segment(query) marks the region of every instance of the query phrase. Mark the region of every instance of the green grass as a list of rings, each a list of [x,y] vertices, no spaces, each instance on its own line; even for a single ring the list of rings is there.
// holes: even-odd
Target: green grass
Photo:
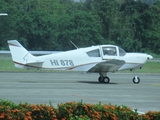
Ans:
[[[142,68],[142,69],[135,70],[137,71],[135,72],[142,73],[160,73],[160,62],[147,62]]]
[[[13,61],[9,58],[2,58],[4,59],[0,59],[0,69],[1,73],[3,71],[8,72],[6,71],[17,72],[32,72],[36,70],[30,70],[18,68],[15,67]],[[136,70],[136,73],[160,73],[160,62],[148,62],[142,67],[144,68]],[[47,71],[43,70],[41,71],[37,71],[40,72],[54,72],[54,70],[51,70]],[[123,72],[131,72],[128,70],[124,70],[126,71],[120,71]]]
[[[136,68],[135,73],[160,73],[160,62],[152,62],[148,61],[148,63],[147,61],[141,69],[137,69]],[[131,71],[129,70],[122,70],[124,71],[120,71],[120,73],[128,73]]]
[[[0,59],[0,71],[25,71],[27,70],[17,68],[15,67],[13,61],[8,59]]]

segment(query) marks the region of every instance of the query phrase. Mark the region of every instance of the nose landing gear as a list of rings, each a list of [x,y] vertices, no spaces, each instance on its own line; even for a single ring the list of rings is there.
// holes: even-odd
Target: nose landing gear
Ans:
[[[134,76],[136,77],[133,77],[133,83],[138,84],[140,82],[140,78],[138,76]]]
[[[133,77],[132,81],[134,82],[132,83],[138,84],[140,82],[140,78],[137,76],[136,75],[133,69],[134,76],[136,77]]]

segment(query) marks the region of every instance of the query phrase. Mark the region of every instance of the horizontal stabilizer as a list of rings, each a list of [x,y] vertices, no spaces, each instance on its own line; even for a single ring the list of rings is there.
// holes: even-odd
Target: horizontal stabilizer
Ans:
[[[26,64],[40,64],[44,63],[44,61],[27,61]]]
[[[27,60],[26,65],[30,66],[34,67],[32,66],[41,67],[44,62],[45,61],[41,61],[37,60],[38,61],[28,61]]]

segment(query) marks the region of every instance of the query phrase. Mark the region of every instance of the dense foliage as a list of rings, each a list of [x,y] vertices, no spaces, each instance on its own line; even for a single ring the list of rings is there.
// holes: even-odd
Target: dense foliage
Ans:
[[[153,4],[148,4],[140,0],[85,0],[85,2],[74,2],[74,0],[0,0],[0,13],[4,12],[10,14],[7,16],[0,16],[0,49],[8,49],[7,42],[5,42],[9,39],[16,39],[20,41],[27,49],[32,50],[67,50],[75,48],[69,41],[73,41],[77,46],[82,47],[101,44],[113,44],[118,45],[122,47],[127,51],[146,52],[160,54],[160,0],[156,0]]]
[[[102,105],[101,103],[97,104],[93,104],[78,102],[69,102],[62,104],[58,104],[58,108],[54,108],[51,104],[49,105],[42,104],[38,105],[25,103],[25,104],[20,103],[18,105],[10,101],[0,99],[0,119],[3,120],[159,120],[160,118],[160,112],[152,112],[150,111],[145,114],[139,115],[138,114],[137,110],[134,110],[134,111],[127,107],[123,105],[124,106],[111,105],[110,103],[109,105],[105,104]]]

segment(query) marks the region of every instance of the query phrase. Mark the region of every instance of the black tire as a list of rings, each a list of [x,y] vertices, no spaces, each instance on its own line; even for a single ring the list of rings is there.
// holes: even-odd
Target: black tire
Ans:
[[[140,82],[140,78],[136,76],[133,78],[133,83],[138,84]],[[136,80],[136,78],[137,78],[137,79]]]
[[[108,77],[104,77],[103,80],[104,83],[109,83],[110,82],[110,78]]]
[[[98,80],[101,84],[103,81],[103,77],[100,76],[98,79]]]

